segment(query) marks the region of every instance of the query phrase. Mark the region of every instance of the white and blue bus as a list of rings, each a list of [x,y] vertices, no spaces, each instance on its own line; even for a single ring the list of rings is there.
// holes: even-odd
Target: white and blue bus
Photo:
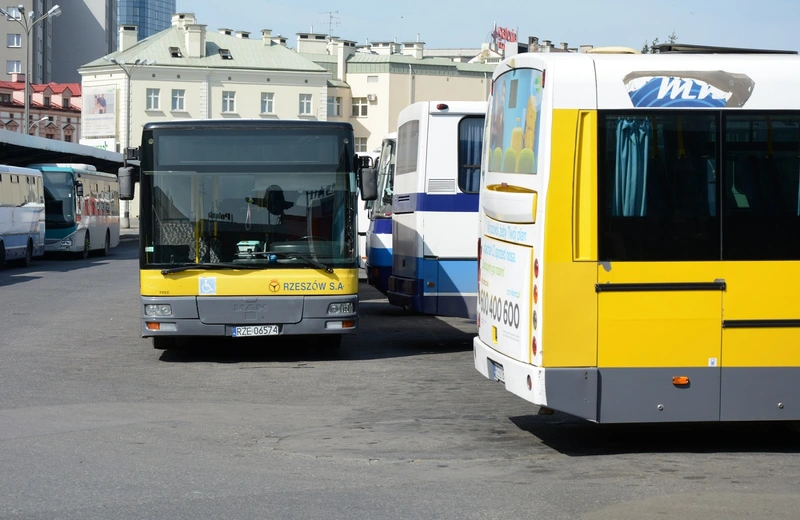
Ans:
[[[110,250],[118,245],[120,240],[119,185],[116,175],[98,172],[94,166],[85,164],[34,164],[29,167],[41,170],[44,181],[44,188],[46,228],[45,248],[47,252],[58,252],[75,254],[86,259],[91,251],[98,251],[104,256],[109,254]]]
[[[480,168],[487,102],[430,101],[412,104],[400,112],[398,123],[397,159],[392,209],[392,268],[387,295],[390,303],[426,314],[461,317],[475,319],[477,298],[477,253]]]
[[[397,155],[396,150],[397,132],[391,132],[385,136],[382,142],[378,164],[378,198],[373,203],[369,218],[369,227],[366,239],[366,271],[368,283],[378,289],[381,293],[386,294],[392,267],[392,200],[394,173]]]
[[[0,165],[0,268],[4,267],[8,261],[17,261],[28,267],[33,258],[44,255],[45,231],[45,211],[42,176],[40,172],[33,169],[4,165]]]
[[[366,269],[366,242],[370,221],[369,217],[374,200],[372,200],[362,202],[358,209],[357,227],[358,227],[358,249],[360,257],[360,269]],[[362,164],[364,168],[371,168],[378,169],[379,154],[380,148],[377,148],[371,152],[359,152],[359,156],[363,160]]]

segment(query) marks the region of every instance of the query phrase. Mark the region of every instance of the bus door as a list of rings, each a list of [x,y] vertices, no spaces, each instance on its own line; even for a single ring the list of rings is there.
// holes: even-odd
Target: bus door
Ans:
[[[800,420],[800,404],[796,399],[800,392],[800,303],[800,279],[797,275],[800,264],[800,193],[800,115],[760,113],[724,116],[722,225],[722,253],[725,264],[724,316],[722,338],[721,420]]]
[[[645,115],[616,112],[599,114],[599,196],[597,296],[598,300],[598,364],[600,392],[599,420],[603,422],[716,421],[720,416],[720,375],[724,278],[720,256],[720,225],[715,151],[718,120],[716,114],[681,111]]]

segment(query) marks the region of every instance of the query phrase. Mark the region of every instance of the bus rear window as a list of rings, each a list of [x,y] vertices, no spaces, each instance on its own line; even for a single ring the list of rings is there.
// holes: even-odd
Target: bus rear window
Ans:
[[[413,120],[405,123],[398,128],[398,148],[397,165],[396,174],[403,174],[417,171],[418,155],[419,127],[419,120]]]

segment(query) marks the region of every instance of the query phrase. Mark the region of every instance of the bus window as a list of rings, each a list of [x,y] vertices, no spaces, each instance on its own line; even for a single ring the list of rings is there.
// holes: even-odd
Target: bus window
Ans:
[[[602,122],[601,152],[605,155],[600,164],[600,231],[599,252],[601,260],[660,261],[720,260],[720,229],[717,211],[716,150],[717,116],[710,114],[671,112],[654,115],[606,114]]]
[[[480,186],[480,167],[483,145],[484,117],[466,117],[459,122],[458,176],[458,185],[461,191],[467,193],[478,193]]]

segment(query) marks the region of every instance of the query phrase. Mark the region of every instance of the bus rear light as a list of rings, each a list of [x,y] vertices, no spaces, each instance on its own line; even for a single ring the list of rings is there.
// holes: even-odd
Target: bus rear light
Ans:
[[[688,377],[686,376],[673,376],[672,381],[673,385],[680,386],[685,386],[689,385],[690,382]]]
[[[532,318],[532,323],[534,332],[536,329],[537,331],[538,322],[538,318],[536,310],[534,310]]]
[[[536,356],[538,352],[538,349],[536,337],[533,337],[531,347],[532,352],[533,356]]]
[[[439,110],[446,110],[450,107],[448,105],[443,103],[440,103],[436,105],[436,108]]]
[[[534,304],[538,303],[538,286],[534,285],[533,294],[533,298]]]
[[[160,329],[160,323],[156,322],[147,322],[145,327],[149,330],[154,331],[159,331]]]
[[[535,278],[538,278],[539,274],[539,264],[538,259],[535,259],[534,264],[534,274]]]

